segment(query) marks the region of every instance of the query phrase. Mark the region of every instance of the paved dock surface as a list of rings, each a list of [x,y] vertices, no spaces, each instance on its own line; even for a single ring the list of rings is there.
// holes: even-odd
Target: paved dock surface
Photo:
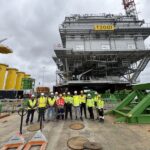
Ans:
[[[103,150],[150,150],[150,125],[137,125],[119,124],[115,124],[114,122],[114,118],[110,116],[106,116],[105,119],[105,123],[103,124],[99,123],[98,121],[84,120],[83,123],[85,126],[85,128],[81,130],[72,130],[68,127],[72,122],[83,122],[79,120],[77,121],[76,120],[70,121],[72,120],[63,121],[61,120],[57,122],[45,122],[43,132],[46,137],[47,137],[48,141],[48,143],[47,150],[70,150],[67,146],[67,140],[72,137],[77,136],[83,136],[85,137],[91,141],[98,142],[103,146]],[[2,119],[0,119],[0,147],[14,134],[18,131],[19,131],[20,117],[16,114],[14,114],[10,116]],[[27,131],[27,127],[24,122],[23,133],[26,140],[26,141],[30,140],[35,133],[36,132],[29,132]],[[36,148],[31,148],[34,149],[38,149]]]

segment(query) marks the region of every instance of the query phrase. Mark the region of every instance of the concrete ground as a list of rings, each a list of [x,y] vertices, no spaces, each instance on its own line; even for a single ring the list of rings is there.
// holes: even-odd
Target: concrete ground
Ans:
[[[71,120],[66,121],[62,121],[45,123],[43,131],[44,135],[48,138],[48,143],[47,150],[70,150],[67,146],[67,140],[72,137],[77,136],[83,136],[92,141],[100,143],[103,147],[104,150],[150,150],[150,125],[138,125],[118,124],[114,124],[114,118],[110,116],[106,116],[105,119],[105,123],[103,124],[99,123],[98,121],[84,120],[83,123],[85,126],[85,128],[81,130],[77,131],[78,130],[71,130],[69,127],[70,124],[74,122],[83,122],[81,121],[74,121],[76,120],[70,121]],[[0,147],[14,134],[18,131],[19,131],[20,117],[16,114],[14,114],[10,116],[2,119],[0,119]],[[23,132],[23,134],[26,140],[26,141],[30,140],[35,133],[36,132],[29,132],[28,133],[27,128],[24,123]],[[31,148],[34,149],[38,149],[36,148]]]

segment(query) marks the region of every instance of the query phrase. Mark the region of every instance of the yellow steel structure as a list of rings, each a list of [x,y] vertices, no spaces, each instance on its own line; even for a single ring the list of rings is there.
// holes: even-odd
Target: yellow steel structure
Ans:
[[[17,72],[17,75],[15,89],[17,90],[21,90],[22,88],[22,79],[24,78],[25,74],[24,72]]]
[[[26,74],[25,74],[24,78],[30,78],[31,76],[32,75]]]
[[[5,86],[5,90],[14,90],[15,88],[16,82],[17,72],[18,70],[14,68],[8,68],[7,70],[8,72]]]
[[[8,65],[4,64],[0,64],[0,90],[3,90],[5,78],[6,72],[6,68],[7,70]]]

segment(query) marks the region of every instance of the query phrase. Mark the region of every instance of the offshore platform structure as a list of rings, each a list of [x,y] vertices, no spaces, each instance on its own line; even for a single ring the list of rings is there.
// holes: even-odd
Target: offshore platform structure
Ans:
[[[139,75],[144,69],[148,63],[150,58],[150,50],[145,48],[144,40],[150,35],[150,27],[144,25],[144,20],[139,19],[138,17],[134,0],[123,0],[124,8],[126,12],[126,15],[102,14],[96,15],[90,14],[80,15],[76,14],[65,18],[59,29],[62,45],[54,49],[55,55],[53,58],[58,68],[56,72],[56,85],[54,88],[54,90],[58,88],[63,89],[67,88],[72,91],[72,90],[76,89],[80,90],[86,88],[91,88],[98,91],[103,89],[104,91],[108,89],[112,90],[116,90],[124,88],[134,83],[137,83],[137,79]]]

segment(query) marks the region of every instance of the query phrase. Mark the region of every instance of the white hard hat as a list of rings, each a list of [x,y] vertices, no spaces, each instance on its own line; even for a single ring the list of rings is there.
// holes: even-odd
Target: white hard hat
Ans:
[[[95,94],[98,94],[96,90]]]
[[[41,93],[41,96],[44,96],[44,93]]]
[[[33,95],[32,93],[31,97],[35,97],[34,93]]]
[[[70,92],[66,93],[69,95],[70,95]]]
[[[52,95],[54,95],[53,91],[51,94]]]
[[[86,95],[89,97],[91,97],[91,94]]]
[[[58,92],[55,92],[55,94],[58,94]]]
[[[74,91],[74,94],[77,94],[77,91]]]

